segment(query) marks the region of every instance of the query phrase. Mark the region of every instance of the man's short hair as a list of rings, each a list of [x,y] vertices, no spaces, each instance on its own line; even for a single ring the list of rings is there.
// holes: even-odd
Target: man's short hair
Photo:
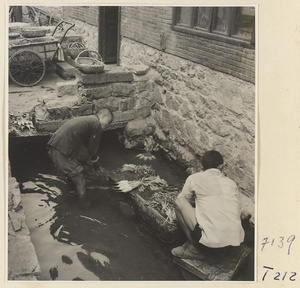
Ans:
[[[100,115],[106,117],[107,117],[112,120],[109,122],[112,122],[114,117],[113,114],[109,108],[103,108],[99,110],[97,114],[100,116]]]
[[[212,150],[205,152],[202,158],[202,162],[203,170],[205,170],[213,168],[217,168],[218,166],[223,164],[223,158],[221,154],[218,151]]]

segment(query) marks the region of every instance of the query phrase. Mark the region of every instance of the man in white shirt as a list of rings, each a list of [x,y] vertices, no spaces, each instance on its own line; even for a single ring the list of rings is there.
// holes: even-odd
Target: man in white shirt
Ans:
[[[240,213],[240,209],[238,201],[238,191],[237,186],[234,181],[223,175],[219,169],[223,162],[223,158],[221,154],[214,150],[206,152],[202,158],[203,171],[190,175],[186,181],[182,191],[178,196],[174,203],[177,219],[188,240],[181,246],[172,249],[172,254],[177,257],[183,258],[200,259],[204,258],[201,248],[209,247],[210,248],[220,248],[228,246],[239,246],[244,240],[244,231],[241,224]],[[195,203],[195,208],[192,204]]]

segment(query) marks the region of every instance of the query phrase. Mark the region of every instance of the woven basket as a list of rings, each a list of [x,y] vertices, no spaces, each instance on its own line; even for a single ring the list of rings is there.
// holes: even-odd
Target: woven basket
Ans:
[[[74,43],[70,43],[67,49],[67,54],[73,59],[75,59],[79,54],[81,52],[85,50],[86,50],[86,48],[84,44],[80,42],[72,42]]]
[[[83,72],[87,74],[95,74],[104,72],[104,63],[102,59],[102,58],[98,52],[90,50],[85,50],[81,52],[80,52],[76,58],[75,60],[75,64],[78,69]]]
[[[23,37],[29,38],[38,37],[42,37],[46,35],[47,31],[47,29],[39,27],[25,27],[21,29],[21,33]]]

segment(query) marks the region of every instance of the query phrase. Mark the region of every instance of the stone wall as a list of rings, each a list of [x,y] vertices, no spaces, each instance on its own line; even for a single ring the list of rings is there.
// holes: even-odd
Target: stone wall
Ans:
[[[150,107],[155,100],[151,95],[147,96],[147,91],[149,87],[149,81],[146,75],[135,75],[138,74],[145,74],[147,70],[144,66],[136,66],[135,74],[127,69],[113,65],[106,65],[104,73],[96,74],[84,74],[77,70],[75,80],[59,82],[56,85],[56,92],[49,96],[41,96],[39,104],[35,106],[31,113],[38,133],[50,133],[56,131],[64,121],[73,117],[86,115],[90,115],[104,107],[110,108],[114,115],[114,122],[106,129],[124,128],[128,122],[150,116]]]
[[[200,167],[201,156],[206,150],[215,149],[221,152],[227,164],[225,171],[228,176],[237,182],[241,191],[253,199],[254,193],[255,141],[255,86],[250,83],[184,59],[166,53],[123,37],[120,54],[122,66],[129,67],[134,64],[140,64],[147,65],[150,69],[148,73],[144,91],[140,91],[139,98],[143,101],[149,101],[152,106],[151,113],[157,124],[156,135],[163,146],[175,158],[189,168],[190,172],[197,171]]]

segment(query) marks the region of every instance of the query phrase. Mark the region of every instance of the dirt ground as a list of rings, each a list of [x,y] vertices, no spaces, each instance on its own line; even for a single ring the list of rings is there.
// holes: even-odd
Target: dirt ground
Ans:
[[[59,82],[65,81],[59,76],[54,72],[50,71],[45,74],[43,79],[37,85],[30,87],[23,87],[16,84],[11,81],[9,85],[8,98],[8,105],[9,115],[19,116],[30,113],[30,112],[34,106],[42,102],[44,97],[53,98],[57,97],[56,88],[56,83]]]

